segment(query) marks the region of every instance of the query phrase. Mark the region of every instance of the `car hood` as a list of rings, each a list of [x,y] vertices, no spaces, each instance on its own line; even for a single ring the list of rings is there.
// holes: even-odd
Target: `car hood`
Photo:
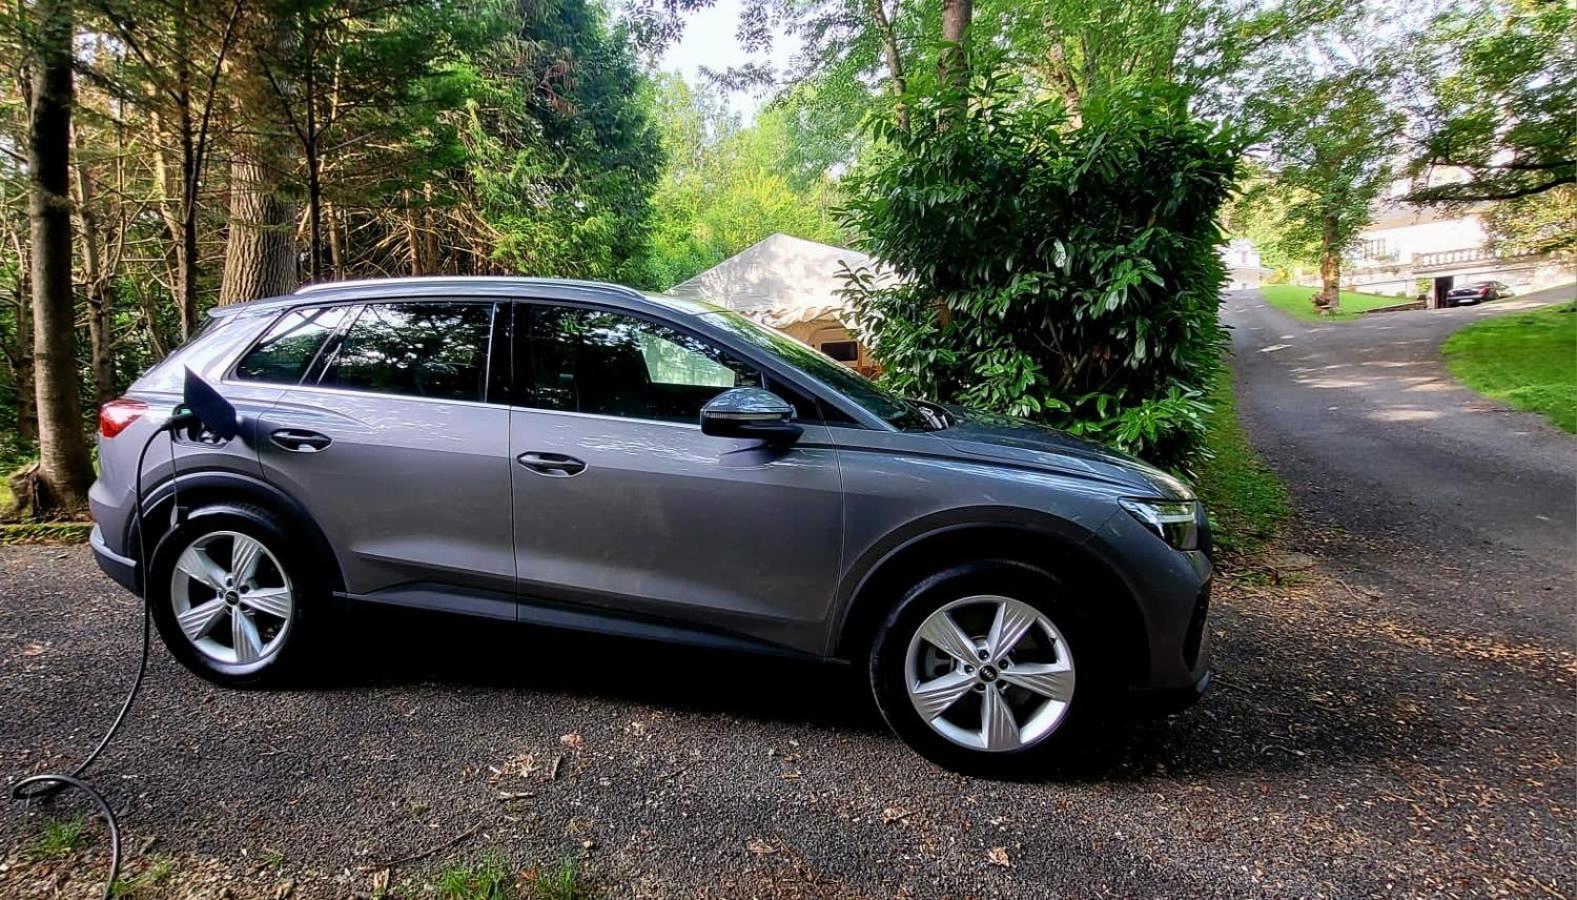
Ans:
[[[1023,466],[1091,477],[1121,485],[1136,495],[1180,500],[1194,499],[1195,494],[1185,482],[1147,463],[1061,431],[1020,419],[949,406],[947,410],[954,415],[954,423],[948,429],[932,433],[958,453],[968,457],[1012,463]]]

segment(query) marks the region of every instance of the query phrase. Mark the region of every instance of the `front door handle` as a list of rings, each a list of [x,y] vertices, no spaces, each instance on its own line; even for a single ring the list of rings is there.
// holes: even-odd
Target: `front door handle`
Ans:
[[[520,454],[516,459],[521,465],[539,474],[551,477],[569,477],[582,473],[588,466],[581,460],[565,455],[532,451]]]
[[[294,452],[317,452],[323,450],[332,443],[332,439],[325,435],[316,432],[300,429],[284,428],[273,431],[270,436],[272,442],[283,449]]]

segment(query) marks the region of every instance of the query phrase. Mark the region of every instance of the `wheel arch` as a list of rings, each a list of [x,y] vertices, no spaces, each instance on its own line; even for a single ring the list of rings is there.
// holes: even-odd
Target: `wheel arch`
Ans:
[[[303,504],[278,487],[255,477],[228,470],[202,470],[182,473],[162,481],[147,492],[143,504],[143,519],[149,522],[169,522],[176,502],[192,516],[223,513],[252,517],[247,507],[262,508],[280,517],[295,533],[304,537],[309,548],[323,564],[332,591],[345,591],[343,573],[332,547]],[[133,558],[141,558],[141,535],[137,533],[136,517],[129,517],[126,526],[125,545]],[[140,588],[143,573],[138,572]]]
[[[1092,533],[1076,524],[1054,517],[1014,511],[1011,517],[930,520],[883,541],[865,555],[846,581],[849,586],[842,596],[831,646],[836,657],[850,660],[864,653],[881,621],[905,590],[930,575],[963,563],[996,560],[1032,566],[1073,584],[1108,602],[1090,602],[1080,605],[1103,632],[1112,635],[1111,645],[1119,654],[1118,674],[1128,683],[1140,679],[1147,669],[1150,650],[1143,616],[1133,590],[1115,567],[1091,546]]]

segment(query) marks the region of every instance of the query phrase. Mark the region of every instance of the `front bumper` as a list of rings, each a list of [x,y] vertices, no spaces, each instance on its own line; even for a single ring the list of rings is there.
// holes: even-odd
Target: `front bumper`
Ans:
[[[1182,687],[1164,688],[1133,688],[1130,693],[1130,709],[1136,714],[1142,716],[1162,716],[1182,711],[1198,702],[1211,687],[1213,672],[1207,668],[1193,684]]]
[[[135,594],[140,594],[140,588],[137,561],[115,553],[106,546],[100,525],[95,524],[91,531],[89,543],[99,567],[116,582]]]
[[[1213,567],[1207,550],[1179,551],[1167,545],[1125,512],[1119,511],[1100,528],[1089,547],[1103,557],[1125,583],[1137,607],[1146,654],[1135,670],[1127,672],[1127,686],[1137,695],[1148,694],[1197,699],[1208,683],[1212,644],[1208,620]],[[1201,543],[1208,548],[1208,538]]]

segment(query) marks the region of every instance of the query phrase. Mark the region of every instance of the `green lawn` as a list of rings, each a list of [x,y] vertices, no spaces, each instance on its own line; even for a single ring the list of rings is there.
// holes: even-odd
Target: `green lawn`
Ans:
[[[1381,296],[1344,291],[1340,292],[1338,313],[1325,317],[1315,311],[1311,300],[1316,288],[1294,285],[1279,284],[1275,285],[1264,285],[1260,289],[1271,306],[1296,318],[1311,321],[1334,321],[1351,320],[1364,311],[1407,303],[1407,297]]]
[[[1443,351],[1450,373],[1474,390],[1521,410],[1540,413],[1566,432],[1577,432],[1577,304],[1565,304],[1528,313],[1509,315],[1482,321],[1457,332],[1446,341]]]
[[[1216,542],[1222,550],[1245,554],[1255,551],[1278,532],[1290,509],[1287,491],[1276,475],[1265,466],[1248,440],[1238,420],[1231,371],[1224,369],[1218,376],[1210,397],[1213,409],[1207,424],[1206,447],[1213,456],[1197,468],[1199,491],[1211,514]]]

